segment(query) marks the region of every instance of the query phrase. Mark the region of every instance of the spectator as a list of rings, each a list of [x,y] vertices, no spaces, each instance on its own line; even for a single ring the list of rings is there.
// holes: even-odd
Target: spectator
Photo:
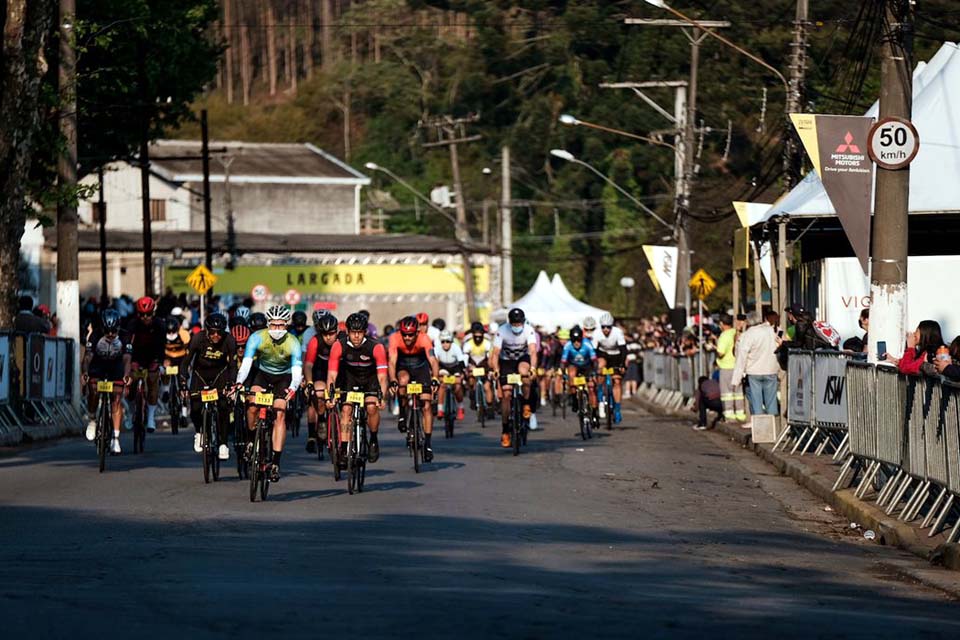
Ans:
[[[897,364],[900,372],[906,374],[917,375],[922,372],[933,375],[936,371],[934,363],[938,349],[945,346],[942,337],[941,327],[938,322],[931,320],[925,320],[920,322],[916,330],[907,334],[906,347],[902,358],[898,360],[888,355],[888,360]]]
[[[19,310],[14,319],[14,330],[20,332],[49,334],[51,327],[50,322],[34,313],[34,306],[32,297],[28,295],[20,296],[18,303]]]
[[[747,398],[752,415],[778,415],[779,409],[777,397],[779,365],[776,354],[780,341],[775,328],[779,323],[779,316],[776,312],[770,311],[766,314],[764,322],[759,322],[744,332],[738,344],[732,385],[739,388],[745,377],[748,385]]]
[[[695,396],[695,402],[693,410],[698,412],[698,423],[694,427],[695,430],[705,430],[715,428],[717,422],[724,419],[723,405],[721,401],[721,389],[719,384],[714,380],[705,376],[701,376],[698,380],[697,392]],[[717,415],[708,427],[706,418],[708,410],[716,411]]]
[[[50,328],[47,333],[49,336],[57,336],[57,328],[56,317],[51,312],[48,306],[44,304],[39,304],[34,308],[33,313],[37,316],[47,321],[50,326]]]
[[[740,422],[746,422],[746,411],[743,393],[740,388],[733,386],[733,374],[736,363],[736,349],[737,331],[734,327],[732,317],[726,314],[721,316],[720,321],[721,332],[716,346],[717,358],[716,362],[719,372],[719,383],[724,415]]]
[[[952,341],[949,347],[949,359],[935,358],[934,365],[937,372],[954,382],[960,381],[960,335]]]
[[[869,308],[866,308],[861,311],[858,322],[859,326],[865,332],[862,338],[862,351],[866,352],[868,349],[869,341],[868,337],[869,333]]]

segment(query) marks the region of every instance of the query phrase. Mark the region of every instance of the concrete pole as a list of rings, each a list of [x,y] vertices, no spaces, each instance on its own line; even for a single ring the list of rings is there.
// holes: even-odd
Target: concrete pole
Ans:
[[[512,302],[513,292],[512,243],[512,217],[511,204],[512,200],[511,185],[510,150],[508,146],[503,146],[502,151],[502,160],[501,164],[502,174],[501,197],[501,256],[502,272],[501,276],[502,282],[502,307]]]
[[[102,166],[98,170],[99,194],[99,201],[98,205],[99,213],[99,235],[100,257],[101,281],[101,306],[106,307],[109,297],[107,279],[106,223],[107,209],[105,198],[104,175]]]
[[[697,90],[698,86],[699,50],[701,36],[700,29],[693,27],[691,41],[690,76],[688,87],[682,151],[683,161],[683,190],[678,194],[679,202],[676,223],[676,230],[678,250],[678,276],[676,284],[676,302],[683,301],[685,313],[689,314],[691,310],[691,293],[689,285],[691,274],[691,265],[687,227],[687,215],[690,205],[691,186],[694,170],[695,155],[694,151]]]
[[[885,341],[887,353],[900,358],[904,350],[907,315],[907,283],[909,180],[910,168],[893,171],[878,167],[877,171],[871,261],[871,306],[868,357],[874,363],[877,358],[877,342]],[[894,116],[910,119],[912,112],[912,6],[907,0],[887,0],[885,9],[886,17],[882,36],[881,85],[879,118]]]

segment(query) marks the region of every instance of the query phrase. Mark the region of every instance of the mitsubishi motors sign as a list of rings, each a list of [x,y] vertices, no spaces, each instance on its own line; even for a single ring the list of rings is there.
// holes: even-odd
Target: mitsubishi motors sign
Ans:
[[[838,218],[865,274],[868,269],[872,203],[871,192],[873,180],[874,165],[868,154],[867,144],[873,121],[872,117],[801,114],[790,114],[793,122],[828,196],[837,212]]]

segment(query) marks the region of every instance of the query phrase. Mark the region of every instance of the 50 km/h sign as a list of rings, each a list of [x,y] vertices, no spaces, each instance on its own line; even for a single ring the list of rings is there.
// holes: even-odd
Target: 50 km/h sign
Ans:
[[[883,169],[896,170],[907,167],[919,151],[919,134],[911,122],[905,119],[894,117],[889,117],[879,120],[871,129],[868,136],[868,152],[872,160]]]

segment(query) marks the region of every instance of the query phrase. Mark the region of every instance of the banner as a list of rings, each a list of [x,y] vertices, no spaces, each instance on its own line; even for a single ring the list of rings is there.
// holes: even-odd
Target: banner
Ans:
[[[9,401],[10,395],[10,383],[11,379],[10,368],[10,361],[11,345],[9,335],[4,334],[0,336],[0,404],[4,404]]]
[[[874,165],[867,153],[868,135],[874,121],[873,117],[802,114],[791,114],[792,121],[832,204],[863,271],[867,274],[869,258]]]
[[[58,348],[56,339],[49,338],[44,340],[43,349],[43,375],[42,396],[44,400],[52,400],[56,398],[56,371],[58,363],[57,358]]]
[[[72,367],[68,361],[68,353],[72,350],[68,349],[69,341],[61,339],[57,341],[57,350],[56,361],[57,363],[55,375],[55,395],[56,399],[61,400],[67,399],[67,375],[68,371],[72,371]]]
[[[750,269],[750,237],[749,228],[743,228],[734,230],[733,237],[733,261],[732,268],[736,270]]]
[[[772,204],[735,201],[732,203],[742,227],[748,228],[764,220],[767,212],[772,208]]]
[[[45,341],[43,335],[33,334],[28,335],[27,357],[29,376],[28,374],[27,398],[31,400],[41,400],[43,396],[44,366],[44,347]]]
[[[815,415],[817,423],[847,424],[846,369],[846,359],[838,355],[818,355],[814,355],[815,407]]]
[[[768,286],[772,288],[773,284],[772,278],[773,268],[773,250],[770,242],[765,242],[760,245],[759,266],[762,274]]]
[[[667,305],[671,309],[675,308],[676,296],[678,248],[671,246],[643,245],[645,255],[653,270]]]
[[[813,390],[813,364],[811,355],[791,353],[788,359],[787,417],[791,423],[808,424],[812,422]]]
[[[661,288],[659,283],[657,280],[654,270],[651,268],[647,270],[648,276],[657,292],[661,294]]]

